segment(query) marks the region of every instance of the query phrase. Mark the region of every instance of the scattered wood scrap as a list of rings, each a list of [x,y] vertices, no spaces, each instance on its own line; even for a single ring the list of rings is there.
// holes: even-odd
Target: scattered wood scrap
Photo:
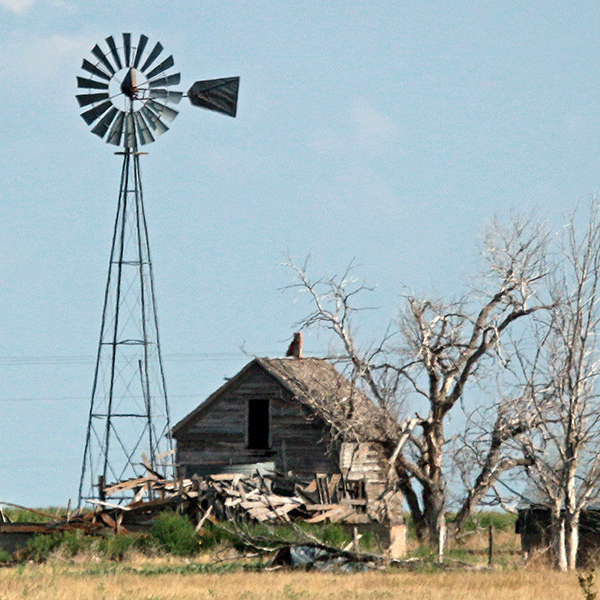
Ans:
[[[334,522],[366,523],[370,520],[366,514],[366,499],[353,497],[345,489],[340,475],[316,475],[311,481],[300,481],[292,478],[266,477],[259,474],[249,477],[239,473],[226,473],[175,480],[162,479],[154,472],[149,471],[147,476],[120,482],[104,488],[105,501],[89,501],[96,505],[96,514],[108,513],[114,520],[117,513],[123,514],[124,527],[137,523],[139,515],[146,515],[168,507],[179,507],[181,511],[190,514],[196,513],[198,520],[209,518],[205,515],[210,509],[210,518],[218,520],[254,520],[260,522],[289,522],[293,520],[305,520],[312,523],[327,521]],[[125,493],[133,494],[133,498],[123,504],[122,498],[114,502],[111,497],[121,497]]]
[[[49,533],[59,531],[82,530],[89,535],[108,530],[124,533],[147,529],[162,510],[171,509],[189,515],[197,524],[199,531],[207,520],[220,521],[228,520],[270,522],[287,522],[302,520],[312,523],[328,522],[365,523],[371,521],[366,513],[366,500],[347,490],[340,475],[316,475],[312,480],[302,481],[294,478],[268,477],[257,474],[251,477],[234,472],[173,480],[165,479],[148,467],[146,476],[114,483],[104,487],[100,496],[103,500],[89,499],[92,510],[68,510],[66,516],[55,515],[0,501],[0,505],[27,510],[49,520],[41,523],[10,523],[4,512],[0,511],[0,532]]]

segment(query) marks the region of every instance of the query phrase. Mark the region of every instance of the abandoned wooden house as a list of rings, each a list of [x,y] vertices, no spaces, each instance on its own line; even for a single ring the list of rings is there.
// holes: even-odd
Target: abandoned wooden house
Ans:
[[[364,444],[346,439],[328,425],[314,408],[325,401],[335,409],[352,404],[353,419],[377,411],[374,404],[325,360],[317,358],[301,358],[301,351],[296,349],[295,356],[283,358],[255,358],[172,429],[177,445],[177,463],[180,477],[230,472],[249,474],[257,472],[284,475],[289,478],[312,479],[316,474],[336,476],[343,486],[356,488],[358,496],[365,499],[366,512],[373,519],[401,522],[403,498],[399,492],[389,489],[387,475],[389,466],[376,439]]]

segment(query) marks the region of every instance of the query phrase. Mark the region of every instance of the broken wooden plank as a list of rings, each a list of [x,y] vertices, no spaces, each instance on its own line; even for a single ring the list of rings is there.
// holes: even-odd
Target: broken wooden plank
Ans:
[[[127,511],[131,510],[131,508],[127,506],[117,504],[104,501],[90,499],[86,499],[86,502],[99,506],[102,506],[107,508],[120,510]]]
[[[311,523],[317,523],[321,522],[325,520],[329,520],[333,523],[338,522],[354,513],[352,507],[338,505],[334,505],[335,507],[328,511],[326,511],[307,520],[306,522]]]
[[[337,490],[341,477],[339,474],[333,474],[330,479],[328,483],[328,492],[330,500],[333,500],[334,495],[336,495]]]
[[[244,477],[243,474],[237,473],[223,473],[221,474],[213,474],[208,476],[210,480],[217,481],[233,481],[237,478],[239,479]]]
[[[317,481],[315,477],[309,484],[309,485],[304,488],[304,491],[308,493],[313,493],[317,491]]]
[[[202,517],[198,522],[198,523],[195,528],[195,532],[201,531],[200,530],[205,522],[210,516],[212,512],[214,506],[210,505]]]
[[[102,521],[111,528],[116,531],[117,529],[117,522],[107,513],[100,513],[99,516]]]
[[[131,479],[116,483],[104,489],[105,495],[110,496],[123,491],[127,491],[144,485],[148,482],[157,480],[156,477],[151,476],[141,477],[142,478]]]

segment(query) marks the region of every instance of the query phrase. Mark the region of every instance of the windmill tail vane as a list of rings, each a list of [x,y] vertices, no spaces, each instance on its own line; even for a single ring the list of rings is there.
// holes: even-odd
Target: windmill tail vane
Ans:
[[[130,33],[122,33],[122,44],[118,45],[113,36],[107,37],[105,47],[96,44],[92,50],[93,60],[83,59],[81,75],[77,77],[77,101],[83,110],[81,116],[95,134],[109,144],[122,147],[123,163],[108,271],[79,488],[79,505],[89,499],[103,499],[103,485],[141,476],[146,467],[173,477],[174,463],[170,457],[173,453],[167,392],[160,343],[153,273],[143,194],[138,146],[149,144],[166,131],[179,112],[172,106],[179,104],[185,93],[172,88],[181,82],[181,74],[172,72],[174,61],[172,54],[165,58],[161,42],[150,44],[147,36],[141,34],[134,44]],[[186,94],[192,105],[230,116],[236,117],[239,77],[196,81]],[[128,499],[124,496],[112,499],[119,501]]]

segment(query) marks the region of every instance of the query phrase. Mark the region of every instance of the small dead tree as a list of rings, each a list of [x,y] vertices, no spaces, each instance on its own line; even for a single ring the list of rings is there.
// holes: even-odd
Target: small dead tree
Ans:
[[[303,328],[320,327],[330,330],[341,343],[341,359],[350,367],[352,379],[368,393],[377,405],[379,422],[386,424],[380,428],[379,439],[385,448],[398,485],[404,493],[419,535],[427,534],[429,541],[442,557],[446,537],[447,481],[445,460],[447,448],[446,425],[450,414],[462,398],[467,385],[486,370],[502,362],[501,340],[506,331],[517,321],[538,311],[545,306],[534,299],[546,271],[546,252],[547,236],[542,228],[515,218],[506,229],[496,222],[489,229],[484,246],[485,270],[482,289],[473,289],[457,302],[432,301],[408,295],[395,328],[391,326],[381,342],[365,348],[359,346],[353,334],[352,320],[357,311],[354,297],[369,289],[352,278],[350,269],[341,276],[312,281],[307,274],[306,264],[298,266],[291,261],[287,264],[296,272],[297,281],[292,286],[310,294],[313,311],[299,323]],[[490,431],[488,456],[460,513],[462,522],[500,474],[516,464],[502,460],[501,446],[508,440],[521,432],[525,424],[516,422],[507,411],[498,411],[495,428]],[[353,422],[353,432],[360,441],[368,441],[369,429]]]
[[[575,569],[579,542],[579,525],[581,513],[600,492],[600,204],[595,199],[584,218],[585,228],[582,234],[578,233],[577,221],[580,215],[576,212],[572,214],[561,241],[562,259],[548,283],[549,293],[553,300],[553,308],[545,314],[547,318],[535,320],[535,353],[516,347],[531,405],[539,417],[537,427],[522,439],[522,450],[532,462],[528,472],[531,484],[530,501],[546,504],[551,512],[551,539],[558,569]]]

